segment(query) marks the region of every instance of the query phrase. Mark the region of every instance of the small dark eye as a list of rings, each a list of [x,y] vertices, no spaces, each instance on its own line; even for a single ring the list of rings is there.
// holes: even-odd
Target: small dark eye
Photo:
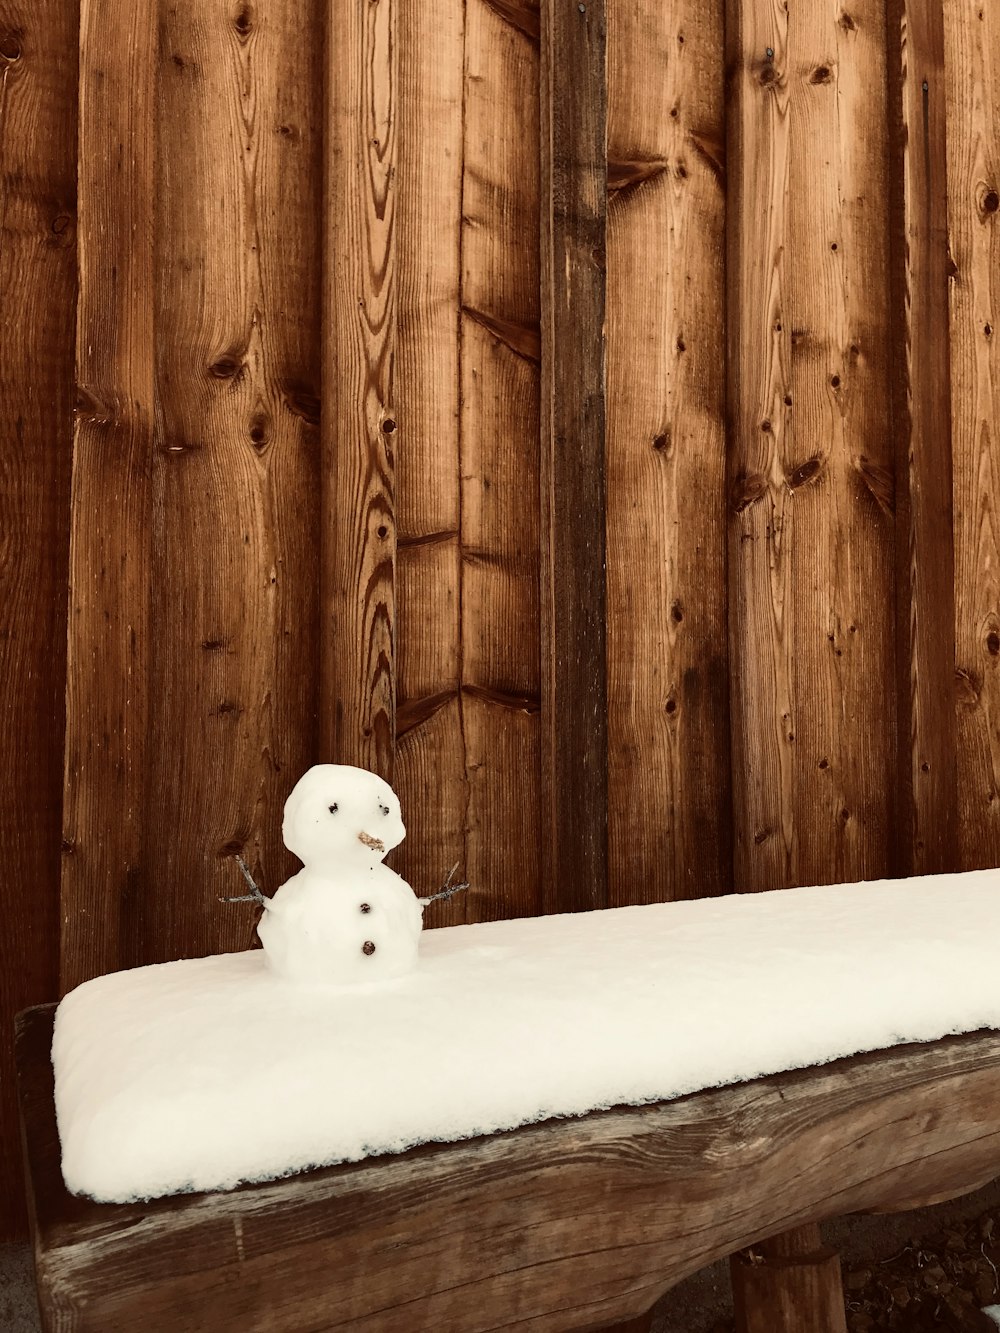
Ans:
[[[366,956],[370,956],[374,954],[377,949],[373,941],[365,941],[362,947],[362,951]]]
[[[333,814],[338,811],[338,804],[333,802],[328,808],[330,813]]]
[[[390,812],[389,807],[380,804],[380,809],[383,814],[387,816]]]

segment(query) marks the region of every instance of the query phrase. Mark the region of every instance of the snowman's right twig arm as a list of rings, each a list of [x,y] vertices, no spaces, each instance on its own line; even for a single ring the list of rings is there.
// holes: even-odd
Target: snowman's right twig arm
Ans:
[[[266,909],[270,907],[271,901],[260,890],[256,884],[246,864],[240,856],[236,854],[235,859],[251,891],[248,895],[220,898],[224,902],[242,902],[255,901]]]

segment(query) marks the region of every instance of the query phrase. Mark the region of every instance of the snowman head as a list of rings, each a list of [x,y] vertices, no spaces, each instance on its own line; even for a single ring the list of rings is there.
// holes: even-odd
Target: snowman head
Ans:
[[[343,765],[317,765],[308,770],[298,781],[285,803],[282,833],[285,845],[307,866],[331,859],[369,864],[380,860],[406,837],[399,802],[391,787],[376,774],[359,768]]]

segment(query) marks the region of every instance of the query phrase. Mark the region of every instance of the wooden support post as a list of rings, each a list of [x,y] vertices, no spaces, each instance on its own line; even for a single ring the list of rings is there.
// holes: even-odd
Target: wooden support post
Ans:
[[[605,72],[606,26],[604,0],[544,0],[542,7],[541,118],[541,187],[542,393],[541,411],[543,818],[545,852],[543,902],[545,911],[587,910],[607,906],[607,699],[605,607],[605,397],[606,89]]]
[[[818,1225],[809,1225],[780,1234],[730,1258],[737,1333],[846,1333],[846,1318],[838,1253],[823,1245]]]

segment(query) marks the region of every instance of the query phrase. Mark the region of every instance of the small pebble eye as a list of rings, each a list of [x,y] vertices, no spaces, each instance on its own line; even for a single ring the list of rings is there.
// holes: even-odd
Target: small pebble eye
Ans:
[[[369,940],[364,942],[362,949],[363,953],[367,956],[374,954],[376,948],[375,943]]]
[[[361,913],[366,914],[371,912],[371,905],[365,902],[360,905],[360,909]]]
[[[336,813],[338,810],[338,804],[335,802],[328,807],[329,812],[332,814]]]

